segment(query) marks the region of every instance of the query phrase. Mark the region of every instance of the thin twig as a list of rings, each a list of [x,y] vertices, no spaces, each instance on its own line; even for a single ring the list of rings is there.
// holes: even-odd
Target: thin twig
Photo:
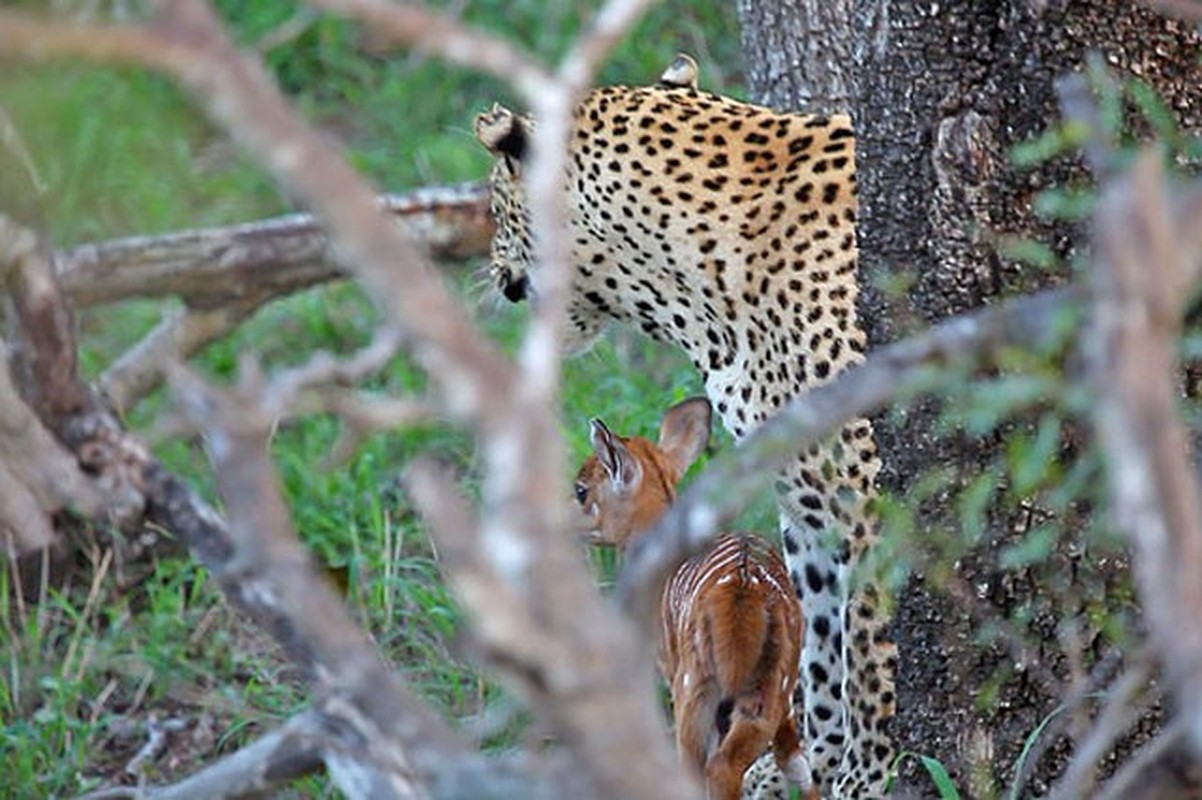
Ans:
[[[528,55],[502,38],[465,25],[462,21],[415,4],[400,4],[377,0],[308,0],[309,5],[360,21],[370,28],[374,44],[388,44],[414,47],[424,52],[437,54],[454,63],[483,70],[508,79],[526,96],[532,98],[549,89],[555,90],[554,79],[547,70]]]
[[[1178,414],[1175,371],[1184,300],[1189,296],[1190,263],[1197,255],[1180,251],[1179,217],[1165,183],[1159,153],[1147,152],[1140,158],[1128,178],[1110,185],[1097,215],[1094,284],[1097,327],[1089,349],[1090,378],[1099,391],[1096,420],[1100,441],[1110,455],[1111,504],[1115,524],[1126,534],[1135,549],[1136,576],[1154,643],[1162,654],[1165,678],[1184,718],[1191,720],[1186,743],[1193,752],[1202,753],[1202,677],[1194,667],[1202,658],[1202,624],[1194,610],[1202,607],[1202,584],[1190,577],[1202,570],[1202,507],[1189,453],[1188,436]]]
[[[1073,716],[1085,709],[1088,700],[1092,697],[1108,682],[1123,659],[1123,652],[1116,649],[1109,652],[1095,664],[1089,675],[1071,689],[1060,705],[1061,712],[1048,721],[1043,733],[1033,744],[1015,777],[1012,786],[1013,792],[1021,792],[1022,788],[1031,777],[1046,751],[1054,744],[1060,734],[1070,723]]]
[[[229,333],[271,297],[260,295],[214,309],[194,310],[186,308],[176,309],[166,314],[160,322],[138,342],[114,361],[102,374],[97,382],[101,390],[117,409],[126,411],[162,383],[168,363],[186,360],[208,344]]]
[[[205,430],[219,490],[226,504],[233,553],[213,571],[225,591],[272,633],[308,676],[319,696],[342,699],[344,734],[369,745],[357,763],[358,780],[366,780],[379,791],[395,797],[426,796],[423,788],[454,759],[467,759],[471,750],[434,712],[403,688],[382,664],[365,636],[349,617],[331,588],[318,574],[293,531],[270,460],[267,444],[270,420],[249,398],[232,396],[213,389],[180,368],[171,372],[176,394]],[[350,791],[349,767],[345,762],[341,778],[344,790]]]
[[[1147,770],[1159,764],[1177,748],[1185,735],[1189,722],[1181,717],[1165,725],[1153,740],[1141,748],[1134,756],[1127,760],[1122,769],[1094,796],[1093,800],[1122,800],[1131,798],[1137,794],[1135,790],[1138,783],[1145,780]],[[1154,796],[1145,791],[1138,792],[1140,797],[1149,797]],[[1146,785],[1143,789],[1155,789]]]
[[[973,620],[973,627],[978,630],[991,626],[1006,647],[1017,671],[1027,674],[1050,696],[1056,696],[1060,682],[1055,674],[1030,647],[1010,621],[994,606],[981,602],[963,577],[953,573],[949,581],[940,583],[940,588],[947,592],[956,605]]]
[[[313,387],[336,385],[354,385],[382,369],[396,354],[401,344],[401,332],[393,326],[383,325],[377,329],[370,343],[347,358],[340,359],[325,351],[321,351],[311,356],[304,364],[278,372],[265,387],[259,402],[263,413],[275,418],[283,417],[302,392]]]
[[[198,772],[170,786],[156,787],[112,787],[84,795],[78,800],[116,800],[120,798],[140,798],[144,800],[180,800],[199,797],[214,798],[244,797],[253,792],[262,793],[322,768],[320,743],[325,734],[325,727],[319,714],[309,710],[296,716],[251,744],[208,765]]]
[[[149,764],[160,757],[166,749],[170,736],[186,729],[188,723],[184,720],[172,718],[161,721],[151,718],[146,721],[147,741],[130,760],[124,768],[126,774],[137,776],[147,769]]]
[[[557,71],[553,91],[542,91],[529,99],[537,123],[532,134],[534,149],[524,176],[532,224],[539,235],[535,242],[535,257],[540,267],[536,276],[537,302],[519,354],[524,383],[535,397],[550,400],[560,378],[560,359],[571,280],[571,241],[567,233],[569,205],[564,177],[568,170],[568,148],[577,102],[599,65],[626,32],[652,3],[648,0],[612,0],[602,7],[590,25],[587,34],[576,42]]]
[[[1143,710],[1133,702],[1147,690],[1154,666],[1145,658],[1136,661],[1108,690],[1105,705],[1096,716],[1089,734],[1075,747],[1072,760],[1057,783],[1050,797],[1060,800],[1090,796],[1097,778],[1097,765],[1112,748],[1116,740],[1123,735]]]

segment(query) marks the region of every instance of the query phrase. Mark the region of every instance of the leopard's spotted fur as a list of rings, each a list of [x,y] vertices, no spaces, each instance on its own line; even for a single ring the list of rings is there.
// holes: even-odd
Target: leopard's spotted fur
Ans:
[[[855,141],[849,117],[781,113],[698,90],[695,63],[682,56],[650,87],[611,86],[593,90],[579,105],[570,150],[568,182],[574,271],[566,349],[583,349],[613,319],[633,322],[649,335],[681,346],[704,376],[707,394],[733,436],[742,437],[789,399],[863,359],[865,336],[857,321]],[[895,650],[884,634],[885,621],[874,586],[862,583],[848,599],[848,574],[877,536],[867,505],[879,466],[870,422],[857,418],[824,447],[811,447],[779,475],[782,528],[787,560],[807,621],[801,667],[805,735],[812,767],[825,797],[881,797],[892,750],[885,726],[894,709]],[[515,301],[538,286],[522,172],[530,122],[497,105],[476,120],[477,135],[498,159],[491,173],[492,207],[499,227],[492,248],[492,267],[499,290]],[[749,774],[746,787],[773,779]]]

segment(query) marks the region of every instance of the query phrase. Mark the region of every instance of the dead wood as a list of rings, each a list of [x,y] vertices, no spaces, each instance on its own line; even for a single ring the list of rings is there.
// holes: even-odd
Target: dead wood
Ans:
[[[93,518],[126,521],[139,511],[136,500],[123,490],[121,479],[85,474],[87,466],[62,445],[61,438],[73,431],[70,421],[91,408],[90,398],[77,379],[74,337],[69,310],[61,304],[46,245],[37,235],[0,214],[0,275],[9,294],[14,322],[8,342],[0,338],[0,529],[8,555],[16,556],[53,545],[58,541],[52,522],[54,515],[70,509]],[[98,454],[92,449],[87,455],[94,461]]]
[[[322,769],[320,742],[325,733],[321,720],[313,711],[300,714],[245,748],[215,762],[194,775],[173,785],[161,787],[115,787],[97,791],[81,796],[80,800],[181,800],[198,797],[223,798],[244,797],[266,792],[288,781]]]
[[[280,296],[349,274],[330,251],[328,239],[313,215],[300,213],[233,226],[177,232],[164,235],[131,237],[83,245],[60,253],[56,259],[61,282],[74,304],[79,308],[136,297],[180,297],[190,309],[208,310],[257,298]],[[380,206],[399,220],[414,245],[431,258],[444,260],[469,258],[486,253],[493,229],[486,188],[476,183],[428,188],[379,199]]]

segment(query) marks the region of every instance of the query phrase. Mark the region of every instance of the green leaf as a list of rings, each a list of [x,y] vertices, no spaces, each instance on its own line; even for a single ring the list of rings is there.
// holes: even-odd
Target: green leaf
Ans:
[[[957,501],[962,537],[970,544],[978,542],[985,531],[987,520],[986,511],[1000,480],[995,470],[989,470],[976,477],[959,495]]]
[[[1181,147],[1182,156],[1187,160],[1192,162],[1202,160],[1202,136],[1191,136],[1186,137]]]
[[[1057,453],[1059,449],[1061,428],[1060,421],[1055,415],[1047,414],[1041,420],[1034,436],[1013,436],[1006,446],[1013,491],[1019,495],[1026,495],[1031,493],[1047,480],[1048,476],[1055,472]]]
[[[1180,135],[1176,119],[1171,111],[1157,92],[1142,80],[1137,78],[1129,81],[1127,85],[1128,95],[1159,137],[1176,150],[1180,143]]]
[[[1005,258],[1034,266],[1043,269],[1052,269],[1059,265],[1060,259],[1053,249],[1045,243],[1030,239],[1019,237],[1004,237],[998,243],[998,252]]]
[[[1030,168],[1068,152],[1076,150],[1088,138],[1090,131],[1087,125],[1078,121],[1071,121],[1048,129],[1035,137],[1019,143],[1012,147],[1010,155],[1011,161],[1020,168]]]
[[[972,435],[981,435],[990,433],[1005,420],[1018,411],[1056,395],[1057,386],[1054,377],[1027,374],[1010,374],[991,381],[982,381],[973,385],[964,404],[963,425]]]
[[[1092,492],[1100,483],[1098,473],[1101,466],[1097,454],[1085,454],[1069,466],[1065,473],[1049,491],[1045,498],[1050,510],[1061,514],[1066,513],[1074,502],[1090,497]]]
[[[1092,213],[1097,203],[1097,193],[1092,189],[1087,189],[1068,187],[1053,187],[1038,193],[1035,198],[1033,208],[1037,215],[1045,218],[1072,221],[1084,219]]]
[[[961,796],[945,767],[937,759],[911,751],[903,751],[897,755],[889,770],[889,774],[885,787],[886,792],[891,791],[901,765],[907,758],[917,758],[927,771],[938,791],[940,800],[960,800]]]
[[[938,760],[928,756],[920,756],[921,761],[939,792],[940,800],[959,800],[960,794],[945,768]]]
[[[1050,554],[1060,534],[1060,526],[1053,524],[1042,524],[1028,530],[1021,541],[1004,549],[999,555],[999,564],[1005,569],[1016,569],[1044,561]]]
[[[1123,100],[1121,87],[1103,58],[1099,53],[1094,52],[1087,55],[1086,62],[1086,72],[1097,96],[1100,120],[1104,129],[1106,140],[1117,141],[1124,125],[1123,112]]]

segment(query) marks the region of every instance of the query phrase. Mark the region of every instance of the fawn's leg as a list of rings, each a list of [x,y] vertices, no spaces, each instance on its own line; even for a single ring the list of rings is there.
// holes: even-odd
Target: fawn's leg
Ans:
[[[804,792],[806,797],[815,800],[820,796],[813,782],[812,775],[809,765],[801,749],[796,722],[790,706],[786,705],[781,716],[773,741],[773,752],[778,765],[790,783],[796,786]]]
[[[705,765],[705,773],[710,800],[738,800],[742,787],[743,775],[750,766],[764,751],[772,740],[773,731],[769,722],[761,717],[744,717],[733,720],[731,727],[715,752]]]

